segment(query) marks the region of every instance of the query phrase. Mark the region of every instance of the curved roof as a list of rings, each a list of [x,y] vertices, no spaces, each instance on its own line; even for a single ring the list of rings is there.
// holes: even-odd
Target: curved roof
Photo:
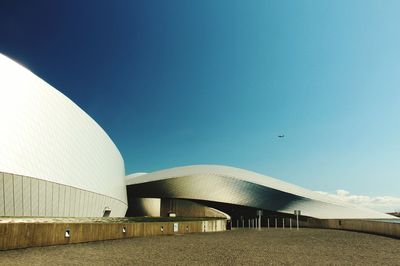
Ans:
[[[68,98],[28,70],[5,56],[0,54],[0,161],[0,171],[14,174],[28,176],[75,187],[115,198],[126,203],[125,172],[123,158],[114,143],[99,125],[88,115]]]
[[[372,210],[352,205],[338,200],[271,177],[242,169],[232,167],[216,165],[195,165],[172,168],[138,176],[131,175],[127,177],[127,185],[141,196],[193,199],[227,203],[293,214],[293,210],[301,210],[303,215],[318,218],[393,218],[392,216]]]

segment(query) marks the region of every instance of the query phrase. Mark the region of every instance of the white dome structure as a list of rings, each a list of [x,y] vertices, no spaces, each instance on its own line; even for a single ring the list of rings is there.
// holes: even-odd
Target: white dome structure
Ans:
[[[100,126],[88,115],[68,98],[41,79],[20,65],[0,54],[0,212],[0,216],[97,217],[105,215],[116,216],[125,216],[127,205],[124,162],[122,156],[113,142]]]

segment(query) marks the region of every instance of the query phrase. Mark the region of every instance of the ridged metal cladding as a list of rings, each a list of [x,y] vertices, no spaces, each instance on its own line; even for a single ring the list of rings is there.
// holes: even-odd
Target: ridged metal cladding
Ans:
[[[296,210],[301,210],[302,215],[318,218],[390,218],[391,216],[368,209],[358,207],[335,199],[273,178],[249,171],[232,167],[213,165],[195,165],[191,166],[173,168],[147,174],[127,178],[128,196],[148,198],[174,198],[210,201],[232,204],[291,214]]]

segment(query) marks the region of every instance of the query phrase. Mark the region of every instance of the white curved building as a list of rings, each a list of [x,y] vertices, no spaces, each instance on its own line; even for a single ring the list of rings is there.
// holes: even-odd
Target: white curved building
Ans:
[[[293,215],[295,210],[300,210],[302,216],[324,219],[337,218],[344,219],[348,218],[361,219],[394,218],[389,215],[343,202],[322,194],[308,190],[292,184],[250,171],[231,167],[214,165],[194,165],[192,166],[178,167],[159,171],[147,174],[133,175],[128,176],[127,180],[129,208],[133,212],[137,209],[142,209],[142,213],[146,214],[146,207],[151,206],[150,214],[155,213],[154,204],[155,199],[161,199],[160,212],[162,213],[163,206],[162,201],[166,198],[169,202],[163,207],[171,209],[163,212],[178,210],[186,212],[183,208],[198,208],[199,204],[205,206],[218,209],[237,219],[242,216],[255,216],[258,209],[266,213],[269,212],[275,215]],[[192,207],[187,201],[195,202]],[[152,200],[152,205],[144,204]],[[175,207],[179,204],[186,207]],[[179,202],[184,199],[184,203]]]
[[[0,216],[42,216],[97,217],[105,215],[116,216],[125,216],[127,204],[124,163],[122,156],[113,142],[100,126],[88,115],[68,98],[41,79],[20,65],[0,54],[0,212]]]

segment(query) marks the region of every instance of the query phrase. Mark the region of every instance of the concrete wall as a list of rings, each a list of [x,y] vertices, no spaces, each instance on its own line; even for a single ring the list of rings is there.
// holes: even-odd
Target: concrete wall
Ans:
[[[213,217],[226,218],[225,214],[215,209],[209,207],[189,200],[175,199],[161,199],[161,216],[168,216],[168,213],[171,212],[176,213],[177,216],[188,217]]]
[[[160,217],[160,213],[161,199],[157,198],[137,198],[132,197],[128,198],[128,209],[126,215],[128,217],[148,216],[153,217]]]
[[[177,216],[186,217],[210,217],[227,218],[227,216],[222,212],[216,209],[203,205],[199,203],[188,200],[181,199],[155,198],[137,198],[130,195],[128,198],[128,206],[127,216],[130,217],[140,216],[167,217],[169,212],[174,212]]]
[[[382,235],[391,237],[400,238],[400,223],[393,223],[377,221],[368,220],[346,219],[313,219],[309,218],[307,222],[304,222],[300,225],[307,227],[319,228],[332,229],[337,229],[353,231]]]
[[[0,250],[5,250],[21,248],[65,244],[128,238],[146,236],[181,234],[204,232],[217,232],[226,230],[226,220],[221,220],[169,222],[125,223],[126,224],[96,223],[6,223],[0,224]],[[65,233],[68,228],[70,231],[70,237],[66,239]],[[174,233],[174,223],[178,223],[178,231]],[[125,227],[125,233],[122,231]]]
[[[21,216],[72,217],[102,217],[106,207],[111,210],[110,216],[115,217],[124,217],[128,205],[117,199],[89,191],[66,185],[30,177],[0,172],[0,216]]]

